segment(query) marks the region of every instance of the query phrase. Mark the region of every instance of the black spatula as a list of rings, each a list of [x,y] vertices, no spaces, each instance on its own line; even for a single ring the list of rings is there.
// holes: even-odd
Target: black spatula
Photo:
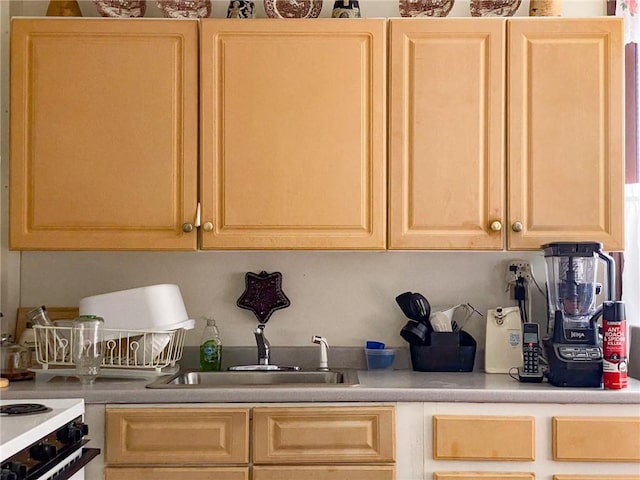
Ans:
[[[407,318],[418,321],[419,319],[414,313],[413,303],[412,299],[414,294],[411,292],[406,292],[397,296],[395,300]]]

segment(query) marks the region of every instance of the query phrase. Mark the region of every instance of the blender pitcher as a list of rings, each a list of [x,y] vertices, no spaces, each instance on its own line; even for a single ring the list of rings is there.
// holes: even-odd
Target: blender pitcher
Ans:
[[[583,341],[585,336],[579,334],[579,330],[594,330],[594,324],[601,312],[601,306],[596,308],[596,295],[600,293],[601,285],[597,283],[597,269],[598,259],[602,259],[607,265],[607,298],[612,301],[614,285],[613,259],[602,252],[602,244],[595,242],[557,242],[544,245],[547,275],[548,295],[548,310],[552,335],[558,325],[554,321],[556,317],[562,317],[562,329],[565,333],[565,340],[571,341],[572,338]]]

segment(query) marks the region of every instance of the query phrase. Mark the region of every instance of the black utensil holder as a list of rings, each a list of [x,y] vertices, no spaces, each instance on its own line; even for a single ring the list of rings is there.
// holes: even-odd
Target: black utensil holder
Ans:
[[[464,331],[458,332],[431,332],[426,340],[425,345],[410,345],[410,351],[412,366],[414,371],[432,372],[467,372],[473,370],[477,343],[471,335]]]

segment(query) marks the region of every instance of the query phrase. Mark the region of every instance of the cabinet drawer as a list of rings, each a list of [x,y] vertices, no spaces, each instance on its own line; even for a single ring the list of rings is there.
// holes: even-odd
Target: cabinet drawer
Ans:
[[[640,480],[640,475],[554,475],[552,480]]]
[[[447,415],[433,416],[433,459],[485,460],[533,461],[535,457],[535,436],[534,417],[471,416]]]
[[[109,467],[105,469],[105,480],[182,480],[186,479],[193,480],[249,480],[249,467],[155,467]]]
[[[248,463],[249,425],[249,409],[219,408],[214,409],[206,408],[106,408],[106,465],[136,465],[153,464],[157,465],[222,464],[237,464]]]
[[[390,463],[395,461],[395,428],[394,407],[341,407],[309,408],[255,408],[253,412],[254,464],[293,463],[370,463],[375,462]]]
[[[434,472],[433,476],[433,480],[455,480],[464,479],[471,480],[475,479],[482,480],[534,480],[536,476],[532,473],[515,473],[493,472]]]
[[[253,480],[298,480],[303,478],[306,480],[395,480],[395,466],[291,466],[287,467],[273,466],[260,466],[253,469]]]
[[[597,418],[583,417],[553,417],[553,458],[557,461],[599,461],[640,462],[640,418],[634,417],[601,417]],[[626,439],[623,443],[612,439]]]

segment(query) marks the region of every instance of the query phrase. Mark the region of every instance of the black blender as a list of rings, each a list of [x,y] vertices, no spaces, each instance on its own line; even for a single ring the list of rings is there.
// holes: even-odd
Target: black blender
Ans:
[[[597,268],[598,258],[606,263],[607,300],[613,300],[615,263],[611,257],[602,252],[602,244],[595,242],[555,242],[543,245],[546,262],[548,297],[548,319],[551,335],[543,341],[548,367],[547,378],[552,385],[567,387],[600,387],[602,383],[603,360],[601,343],[597,322],[602,313],[602,305],[596,308],[596,295],[600,293],[601,285],[597,283]]]

